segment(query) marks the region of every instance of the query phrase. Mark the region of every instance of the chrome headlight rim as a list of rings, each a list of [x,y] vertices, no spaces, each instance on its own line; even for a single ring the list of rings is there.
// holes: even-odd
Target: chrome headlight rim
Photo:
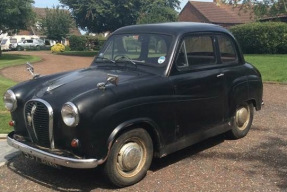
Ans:
[[[61,113],[63,122],[69,127],[76,127],[79,123],[80,118],[79,117],[79,113],[78,109],[75,104],[74,104],[71,102],[67,102],[62,106]],[[69,120],[73,119],[72,122]],[[69,114],[70,116],[70,117],[68,116]]]
[[[15,93],[11,90],[10,89],[6,91],[3,96],[3,102],[6,109],[11,112],[15,111],[17,107],[17,99]],[[7,105],[8,103],[12,103],[11,104],[12,107],[8,107]],[[8,102],[9,99],[12,102]]]

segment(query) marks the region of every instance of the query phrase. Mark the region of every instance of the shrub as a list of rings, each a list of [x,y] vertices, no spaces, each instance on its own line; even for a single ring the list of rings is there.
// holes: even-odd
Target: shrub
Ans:
[[[70,50],[73,51],[93,50],[99,50],[103,45],[106,39],[105,37],[99,35],[97,36],[72,36],[69,38],[70,46]]]
[[[82,51],[86,49],[86,43],[87,41],[85,36],[78,36],[72,35],[74,36],[70,36],[69,41],[70,47],[72,51]]]
[[[99,36],[86,36],[87,38],[87,46],[89,50],[99,50],[103,45],[106,40],[106,38],[102,36],[98,35]]]
[[[71,51],[71,50],[70,46],[65,46],[65,51]]]
[[[266,22],[262,23],[256,22],[257,23],[252,23],[234,26],[235,27],[229,28],[241,46],[243,52],[247,54],[270,54],[287,53],[287,24],[280,22]]]
[[[65,46],[63,44],[57,43],[57,44],[51,47],[51,50],[54,54],[54,52],[58,53],[56,52],[61,52],[65,51]]]

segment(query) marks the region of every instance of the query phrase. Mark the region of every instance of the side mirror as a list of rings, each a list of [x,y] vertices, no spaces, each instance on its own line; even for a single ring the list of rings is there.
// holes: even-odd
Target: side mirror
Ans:
[[[107,79],[105,83],[103,82],[97,84],[98,89],[103,90],[107,89],[106,88],[106,85],[109,84],[109,83],[114,85],[117,86],[119,81],[119,77],[117,75],[107,74],[108,78],[107,76]]]
[[[112,84],[117,86],[119,81],[119,80],[118,76],[110,74],[106,74],[108,75],[107,82],[111,83]]]
[[[40,75],[39,74],[35,74],[34,72],[34,68],[33,65],[28,62],[27,61],[26,66],[27,72],[28,70],[33,77],[33,79],[35,79],[39,77]]]
[[[32,65],[32,63],[31,65],[28,61],[26,64],[27,71],[29,71],[32,75],[34,72],[34,67]]]

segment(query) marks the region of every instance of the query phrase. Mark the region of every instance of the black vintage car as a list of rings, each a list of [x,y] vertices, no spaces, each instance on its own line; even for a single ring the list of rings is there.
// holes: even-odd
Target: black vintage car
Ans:
[[[231,33],[223,28],[215,25],[183,22],[129,26],[118,29],[110,36],[90,67],[84,69],[45,76],[35,75],[31,66],[27,68],[33,75],[33,79],[19,84],[9,89],[4,96],[4,102],[6,107],[11,113],[12,120],[9,124],[15,128],[8,136],[8,143],[21,151],[27,156],[53,166],[62,166],[74,168],[94,168],[101,164],[105,174],[114,185],[123,186],[134,184],[143,178],[150,166],[153,157],[162,157],[210,137],[224,133],[235,139],[244,137],[248,132],[252,124],[254,109],[260,110],[262,103],[262,92],[263,88],[260,72],[254,67],[245,61],[239,47]]]

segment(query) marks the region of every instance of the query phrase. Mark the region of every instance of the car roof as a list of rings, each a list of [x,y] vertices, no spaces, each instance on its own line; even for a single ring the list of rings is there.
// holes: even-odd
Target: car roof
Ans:
[[[113,34],[132,33],[153,33],[168,34],[177,36],[181,35],[185,33],[194,32],[222,32],[230,34],[230,32],[226,29],[222,27],[217,25],[204,23],[188,22],[172,22],[168,23],[163,23],[149,24],[133,25],[120,28],[113,33]]]

